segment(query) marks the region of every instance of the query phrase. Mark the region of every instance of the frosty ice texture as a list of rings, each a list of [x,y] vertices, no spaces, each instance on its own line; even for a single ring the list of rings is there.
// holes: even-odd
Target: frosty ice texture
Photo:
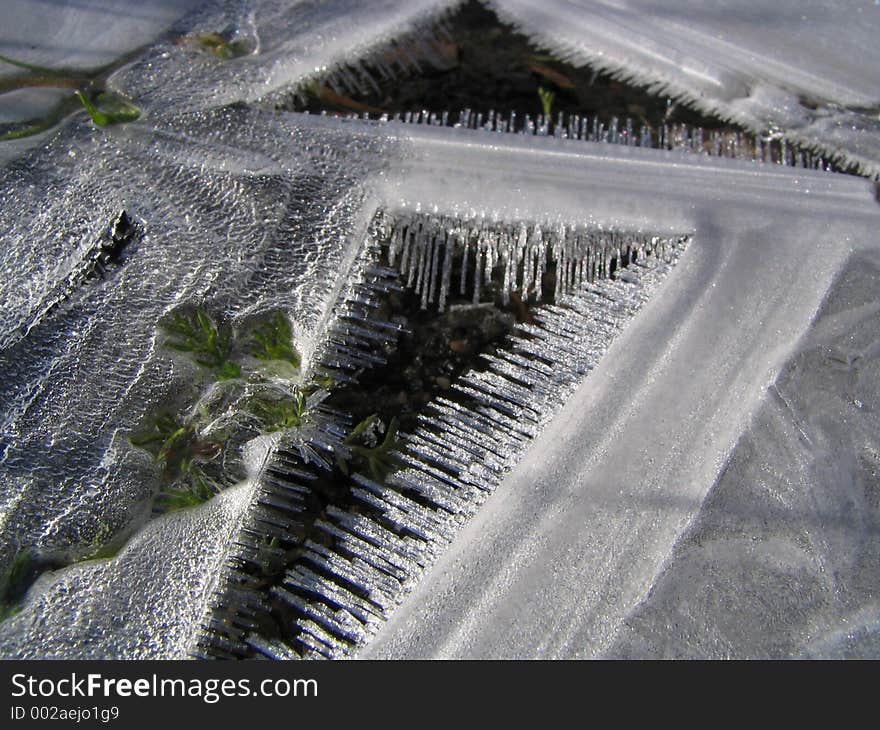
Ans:
[[[155,468],[127,440],[156,408],[190,387],[193,367],[159,349],[158,322],[183,302],[203,305],[233,322],[257,312],[282,309],[292,315],[298,346],[309,355],[336,287],[342,285],[352,229],[356,228],[365,192],[359,180],[387,164],[388,140],[326,129],[309,132],[272,115],[239,109],[176,119],[173,126],[95,134],[85,123],[69,125],[46,152],[28,154],[2,171],[4,247],[2,286],[6,307],[2,317],[2,450],[0,454],[0,542],[4,566],[18,551],[30,549],[71,560],[86,557],[141,525],[148,515]],[[68,290],[64,285],[121,209],[142,222],[145,234],[105,276]],[[53,306],[60,286],[66,292],[63,301]],[[137,570],[127,576],[137,586]]]
[[[629,616],[605,655],[623,657],[877,658],[880,647],[880,617],[873,589],[880,531],[880,494],[877,475],[879,425],[877,421],[878,371],[877,286],[880,268],[876,251],[857,254],[847,262],[806,336],[769,390],[769,395],[734,449],[729,462],[698,516],[673,551],[649,598]]]

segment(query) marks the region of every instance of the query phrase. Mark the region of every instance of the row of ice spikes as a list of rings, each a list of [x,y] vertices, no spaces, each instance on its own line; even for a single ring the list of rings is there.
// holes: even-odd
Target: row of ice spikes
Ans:
[[[485,287],[499,272],[502,303],[507,304],[512,293],[519,292],[522,299],[539,301],[543,298],[544,275],[552,263],[555,271],[553,299],[557,300],[579,289],[584,283],[611,276],[630,262],[654,253],[664,254],[665,241],[663,237],[634,231],[608,230],[593,227],[520,221],[501,224],[484,219],[467,219],[419,213],[392,216],[381,210],[372,222],[371,233],[375,241],[386,247],[389,264],[398,267],[407,286],[420,295],[422,309],[435,302],[442,312],[456,285],[460,296],[470,293],[474,304],[478,303]]]
[[[415,29],[403,36],[383,44],[360,58],[340,62],[328,69],[322,69],[316,74],[300,81],[292,90],[284,90],[270,94],[262,100],[281,108],[303,108],[308,105],[310,92],[316,84],[327,87],[340,96],[366,96],[373,92],[380,93],[380,83],[392,82],[406,76],[422,74],[426,68],[445,69],[456,62],[450,55],[455,45],[450,28],[445,19],[453,9],[448,8],[440,17]]]
[[[548,136],[563,139],[674,151],[759,163],[832,172],[836,170],[832,162],[820,154],[799,147],[775,133],[762,136],[740,131],[707,130],[701,127],[682,124],[664,124],[656,128],[634,122],[632,118],[620,119],[614,116],[606,124],[600,117],[559,112],[555,120],[542,114],[533,115],[490,111],[486,114],[466,109],[455,114],[425,110],[390,114],[350,113],[344,118],[468,129],[487,132],[537,136]]]

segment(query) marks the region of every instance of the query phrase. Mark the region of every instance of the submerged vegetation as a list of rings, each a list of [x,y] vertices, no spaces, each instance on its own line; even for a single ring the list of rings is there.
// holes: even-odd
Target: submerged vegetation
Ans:
[[[348,475],[352,469],[366,467],[375,481],[383,483],[390,474],[404,467],[404,462],[395,454],[403,449],[403,442],[397,438],[399,424],[396,418],[392,419],[382,442],[373,446],[366,445],[357,441],[375,441],[374,429],[379,425],[379,416],[372,414],[357,424],[345,440],[345,444],[350,448],[352,455],[351,463],[337,455],[337,465],[344,474]]]
[[[552,118],[553,105],[555,97],[555,93],[546,89],[542,85],[538,89],[538,95],[540,99],[544,116],[547,118]]]
[[[162,343],[167,349],[186,354],[201,372],[201,388],[195,403],[175,409],[178,415],[165,410],[150,418],[145,429],[129,438],[131,444],[150,453],[160,474],[160,486],[153,503],[154,512],[160,513],[202,504],[234,482],[236,470],[229,465],[240,458],[240,449],[245,441],[258,435],[282,432],[307,441],[315,407],[327,398],[334,381],[322,376],[303,382],[300,371],[301,357],[294,345],[291,325],[285,314],[276,311],[247,332],[238,333],[203,309],[175,312],[161,327],[165,335]],[[397,436],[397,421],[392,421],[380,444],[376,435],[385,429],[375,413],[354,426],[335,453],[335,470],[345,476],[363,469],[379,482],[404,465],[396,455],[404,446]],[[334,466],[322,461],[332,471]]]
[[[256,45],[252,38],[241,35],[234,26],[229,26],[222,31],[205,33],[191,37],[201,48],[208,51],[221,60],[225,61],[255,53]]]
[[[57,69],[31,64],[0,54],[0,62],[20,68],[24,73],[0,79],[0,94],[23,89],[40,88],[72,89],[74,94],[65,97],[41,118],[17,123],[0,125],[0,141],[20,139],[35,135],[52,127],[79,108],[84,108],[96,126],[102,127],[134,121],[140,117],[141,111],[132,101],[107,88],[106,81],[110,73],[118,68],[136,54],[132,53],[125,56],[112,64],[91,71],[71,69]]]
[[[227,327],[219,327],[213,318],[203,310],[199,309],[192,315],[177,313],[163,326],[168,336],[164,343],[169,348],[190,354],[195,363],[210,370],[220,379],[233,379],[241,376],[241,366],[229,360],[231,349],[231,333]]]
[[[77,89],[76,95],[88,113],[94,123],[99,127],[104,127],[114,124],[133,121],[140,117],[140,109],[116,93],[104,90],[91,94]]]
[[[275,360],[288,362],[296,368],[300,368],[300,357],[292,345],[292,332],[290,324],[287,318],[279,312],[267,322],[256,328],[253,335],[256,345],[252,352],[253,356],[261,360]]]

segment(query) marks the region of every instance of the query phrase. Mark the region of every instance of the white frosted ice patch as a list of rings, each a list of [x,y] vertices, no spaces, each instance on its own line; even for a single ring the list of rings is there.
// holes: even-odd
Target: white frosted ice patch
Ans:
[[[291,88],[308,77],[320,74],[339,63],[355,61],[377,46],[407,33],[453,4],[448,0],[382,0],[370,3],[342,0],[330,4],[308,1],[287,3],[274,0],[254,0],[241,3],[211,2],[187,20],[186,27],[176,39],[156,46],[145,58],[113,79],[114,86],[137,99],[151,114],[198,110],[239,101],[252,102],[285,88]],[[198,39],[212,33],[223,33],[242,40],[242,48],[252,49],[239,57],[223,59],[203,46]]]
[[[211,2],[109,82],[144,107],[140,122],[98,131],[81,115],[52,133],[47,144],[0,170],[0,442],[0,559],[6,564],[20,547],[78,559],[144,523],[156,482],[155,465],[126,440],[153,407],[192,381],[187,364],[160,351],[157,321],[182,304],[209,306],[236,326],[253,314],[281,308],[291,316],[298,347],[308,359],[320,342],[375,207],[486,219],[695,234],[662,299],[638,319],[524,463],[487,505],[374,649],[392,655],[587,655],[654,646],[647,596],[733,447],[853,249],[876,245],[878,208],[864,180],[633,149],[614,150],[553,139],[494,139],[469,132],[358,124],[216,106],[265,98],[426,22],[450,2]],[[657,2],[538,4],[498,0],[492,6],[572,62],[590,62],[756,129],[769,127],[877,170],[877,10],[867,4],[688,4]],[[176,513],[150,524],[112,561],[81,564],[45,577],[32,589],[23,612],[0,627],[3,650],[7,655],[180,656],[192,641],[244,498],[242,489],[192,513]],[[840,576],[854,575],[853,535],[834,526],[811,531],[808,547],[776,534],[757,553],[750,536],[715,558],[724,581],[747,565],[794,587],[801,630],[791,654],[861,653],[876,634],[876,614],[861,599],[823,609],[829,573],[815,577],[819,557]],[[180,4],[142,3],[135,13],[159,12],[136,30],[108,4],[65,4],[59,23],[25,61],[76,65],[114,59],[175,23]],[[116,269],[85,282],[95,247],[122,209],[144,226]],[[873,345],[838,343],[835,363],[866,368],[847,396],[861,413],[874,397]],[[832,455],[825,468],[851,476],[841,490],[865,478],[863,468],[828,444],[806,456]],[[244,40],[247,53],[224,60],[197,39],[213,32]],[[830,492],[830,511],[849,520],[852,493]],[[802,427],[766,447],[785,449],[811,429]],[[139,625],[133,612],[154,597],[158,605]],[[860,316],[850,313],[835,320],[844,330]],[[754,642],[734,619],[731,635]],[[19,19],[36,5],[15,1]],[[818,423],[819,432],[840,435],[838,426]],[[101,10],[102,23],[86,23],[92,8]]]
[[[0,624],[0,657],[23,659],[180,659],[188,656],[231,543],[252,496],[252,483],[246,482],[228,490],[200,508],[173,512],[150,523],[112,559],[92,560],[43,575],[31,588],[19,613]]]
[[[155,464],[127,441],[157,409],[191,386],[194,366],[162,349],[157,323],[183,304],[204,306],[236,327],[255,314],[281,309],[292,319],[297,348],[308,360],[360,241],[351,237],[362,223],[366,178],[379,172],[388,162],[396,144],[374,131],[302,126],[298,117],[232,110],[174,120],[171,127],[131,127],[106,133],[79,122],[66,127],[44,154],[30,153],[0,172],[4,203],[0,209],[5,244],[0,251],[0,296],[7,304],[0,317],[0,502],[5,510],[0,525],[0,559],[6,564],[18,550],[31,549],[69,559],[86,557],[146,520],[157,477]],[[140,231],[102,276],[86,276],[91,253],[122,209],[138,222]]]
[[[365,649],[366,657],[583,657],[600,655],[611,643],[621,625],[649,591],[681,535],[700,512],[702,502],[761,401],[813,319],[825,295],[854,248],[876,247],[875,225],[880,214],[867,181],[811,172],[787,172],[720,160],[696,160],[632,149],[598,149],[551,141],[519,157],[505,137],[491,147],[469,146],[466,162],[443,130],[422,140],[426,167],[409,158],[414,185],[401,185],[400,194],[415,205],[436,205],[440,211],[477,204],[508,213],[515,207],[571,212],[589,209],[597,221],[632,227],[647,221],[693,231],[692,242],[660,292],[623,333],[561,411],[536,438],[520,465],[509,475]],[[540,186],[526,183],[551,167],[566,182],[544,175]],[[795,560],[796,550],[788,546],[777,554],[778,560]],[[438,169],[455,169],[456,175],[431,175]],[[767,638],[754,628],[751,639],[758,643]],[[833,547],[845,559],[848,547]]]

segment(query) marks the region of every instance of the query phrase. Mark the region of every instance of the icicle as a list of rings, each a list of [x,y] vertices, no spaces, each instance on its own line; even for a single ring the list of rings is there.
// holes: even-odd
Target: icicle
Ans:
[[[428,268],[431,260],[433,237],[426,231],[424,226],[422,226],[419,233],[418,240],[419,261],[418,272],[414,291],[417,294],[423,293],[423,308],[426,308]]]
[[[443,266],[438,304],[440,311],[444,311],[449,291],[453,260],[455,244],[455,235],[447,228],[445,233],[446,239]]]
[[[426,309],[429,302],[433,301],[433,287],[436,282],[436,269],[439,251],[439,241],[433,231],[426,236],[426,263],[424,277],[422,284],[422,292],[421,309]]]
[[[399,269],[404,275],[408,270],[407,268],[409,259],[411,246],[411,235],[410,226],[404,223],[399,227],[402,232],[403,248]]]
[[[437,295],[437,279],[440,274],[439,270],[441,249],[441,237],[443,233],[442,229],[432,234],[432,239],[433,253],[430,270],[429,285],[427,289],[427,301],[423,296],[423,308],[426,308],[427,303],[433,303]]]
[[[464,296],[466,292],[466,283],[469,249],[469,233],[467,229],[463,229],[464,233],[462,262],[460,282],[460,295]]]
[[[411,225],[410,232],[410,253],[409,268],[407,282],[407,286],[411,288],[414,285],[419,266],[419,263],[423,253],[423,249],[420,245],[420,230],[412,230],[416,227]]]
[[[474,265],[473,288],[473,304],[478,304],[480,299],[482,277],[482,273],[480,264],[480,260],[483,244],[482,235],[479,235],[475,243],[475,258]]]
[[[493,231],[489,230],[484,233],[485,243],[485,251],[484,278],[486,282],[491,282],[493,271],[497,260],[497,236]]]

